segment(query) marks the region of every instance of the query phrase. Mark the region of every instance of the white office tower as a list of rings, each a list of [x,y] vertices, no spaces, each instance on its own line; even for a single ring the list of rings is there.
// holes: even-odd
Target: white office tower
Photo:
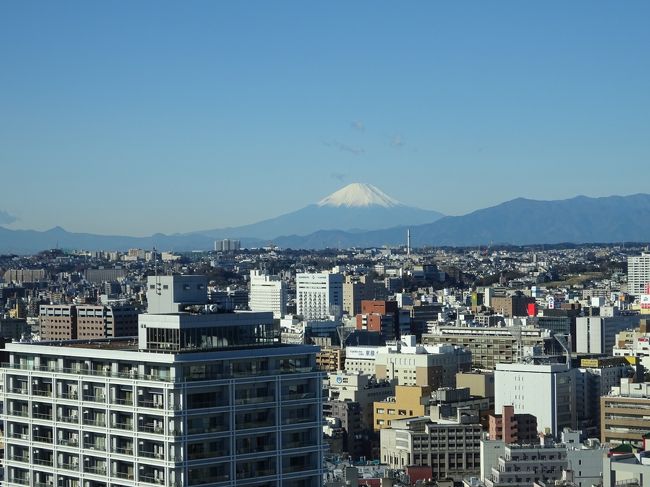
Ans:
[[[343,276],[325,271],[318,273],[298,273],[296,276],[296,296],[297,314],[308,320],[313,320],[326,319],[332,315],[335,319],[339,319],[342,313],[343,297]]]
[[[258,312],[267,311],[273,312],[274,318],[278,319],[283,317],[286,313],[287,294],[286,283],[278,276],[269,275],[258,270],[251,270],[250,275],[249,310]]]
[[[315,369],[315,347],[302,345],[290,346],[280,344],[271,313],[229,313],[211,314],[189,312],[139,316],[139,337],[92,340],[6,344],[9,363],[3,367],[2,393],[5,459],[3,487],[31,486],[80,487],[143,487],[150,486],[187,487],[251,486],[320,487],[322,472],[322,374]]]
[[[538,429],[543,432],[551,433],[556,438],[564,427],[575,428],[576,417],[575,395],[573,391],[575,381],[574,376],[575,370],[569,369],[563,364],[538,364],[517,363],[513,364],[497,364],[495,372],[495,411],[501,411],[504,405],[513,405],[515,414],[525,413],[534,415],[537,419]]]
[[[650,252],[643,252],[641,256],[632,256],[628,257],[628,293],[634,296],[638,297],[644,294],[650,294],[648,290],[650,286]]]

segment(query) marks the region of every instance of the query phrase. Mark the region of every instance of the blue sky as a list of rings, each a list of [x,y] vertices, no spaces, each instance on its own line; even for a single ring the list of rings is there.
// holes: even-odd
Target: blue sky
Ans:
[[[302,2],[158,2],[33,2],[22,0],[1,2],[0,17],[0,221],[10,228],[46,229],[59,224],[70,231],[139,235],[180,232],[249,223],[293,210],[316,201],[351,181],[369,182],[409,205],[459,214],[521,196],[542,199],[648,192],[650,156],[650,1]]]

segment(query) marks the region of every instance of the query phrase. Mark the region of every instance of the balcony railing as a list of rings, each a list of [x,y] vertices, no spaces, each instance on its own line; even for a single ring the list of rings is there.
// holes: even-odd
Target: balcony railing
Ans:
[[[112,475],[117,478],[120,478],[129,480],[133,480],[135,478],[134,477],[133,473],[114,471]]]
[[[78,398],[78,393],[76,392],[63,392],[58,396],[63,399],[77,400]]]
[[[49,443],[51,444],[53,440],[52,436],[40,436],[34,435],[33,437],[33,441],[38,442],[45,443]]]
[[[149,458],[153,458],[162,460],[166,459],[163,457],[165,457],[164,453],[155,452],[151,451],[142,450],[138,453],[140,457]]]
[[[107,470],[105,466],[85,466],[84,468],[84,472],[99,475],[105,475]]]
[[[13,461],[29,463],[29,455],[15,455],[9,454],[8,456],[7,454],[7,459]]]
[[[130,447],[114,447],[112,448],[112,452],[120,454],[129,455],[133,455],[133,448],[132,446]]]
[[[84,424],[87,425],[99,427],[105,427],[106,423],[105,419],[102,419],[96,418],[94,419],[84,419]]]
[[[9,480],[10,483],[13,483],[23,485],[28,485],[31,483],[30,482],[28,478],[20,477],[10,477]]]
[[[163,478],[158,478],[150,476],[140,475],[139,477],[139,481],[141,482],[155,484],[160,485],[164,485],[165,482]]]
[[[138,427],[138,431],[143,432],[159,434],[163,434],[164,432],[164,427],[162,426],[155,426],[151,424],[143,424]]]
[[[146,408],[160,409],[164,409],[164,405],[162,401],[156,401],[156,402],[149,400],[140,400],[138,404],[140,408],[141,407]]]
[[[132,406],[133,404],[133,399],[131,398],[115,398],[113,402],[114,404],[121,405],[125,405]]]
[[[79,470],[79,466],[78,464],[70,463],[60,463],[59,462],[58,467],[68,470],[74,471],[78,471]]]
[[[12,438],[25,440],[29,440],[29,434],[26,430],[25,432],[10,432],[8,436]]]
[[[31,462],[34,464],[48,466],[53,466],[53,460],[51,459],[42,459],[36,458]]]
[[[32,394],[36,396],[48,397],[52,397],[52,392],[51,390],[43,389],[33,389],[33,390]]]
[[[52,420],[52,414],[50,413],[40,413],[36,412],[32,414],[32,418],[39,419]]]
[[[75,424],[79,422],[79,420],[78,416],[70,416],[62,415],[58,417],[58,420],[62,422],[72,423],[76,423]]]
[[[105,403],[105,395],[101,394],[94,394],[96,395],[91,394],[87,394],[83,396],[84,401],[85,401],[101,403]]]
[[[129,430],[133,430],[133,423],[118,422],[114,422],[112,427],[117,428],[115,429]]]
[[[84,448],[89,450],[100,451],[106,451],[106,444],[88,442],[84,444]]]
[[[63,373],[77,375],[82,375],[119,378],[134,379],[168,382],[174,382],[168,377],[162,377],[158,375],[144,374],[140,374],[128,372],[114,372],[111,370],[91,370],[83,368],[77,368],[53,367],[43,366],[39,367],[25,364],[20,364],[2,363],[0,367],[7,369],[25,370],[34,371],[40,371],[54,373]]]
[[[58,445],[63,446],[74,447],[78,447],[79,443],[77,439],[67,438],[63,438],[58,440]]]

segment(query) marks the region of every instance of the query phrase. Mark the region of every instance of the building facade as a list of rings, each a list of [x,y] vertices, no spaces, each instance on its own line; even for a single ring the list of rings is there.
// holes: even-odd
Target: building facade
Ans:
[[[274,276],[263,273],[258,270],[251,270],[250,277],[249,310],[259,312],[268,311],[273,312],[274,318],[278,319],[282,317],[286,314],[287,300],[287,294],[286,283],[278,276]]]
[[[308,320],[312,320],[325,319],[333,315],[336,319],[342,315],[343,296],[343,289],[342,291],[343,277],[341,274],[335,274],[327,272],[319,273],[298,273],[296,276],[296,306],[297,314]]]
[[[4,486],[110,487],[161,486],[175,487],[243,485],[258,486],[320,486],[322,471],[322,409],[321,374],[315,368],[315,347],[280,345],[271,313],[190,314],[140,315],[138,338],[8,344],[9,364],[5,366],[2,392],[5,441]]]

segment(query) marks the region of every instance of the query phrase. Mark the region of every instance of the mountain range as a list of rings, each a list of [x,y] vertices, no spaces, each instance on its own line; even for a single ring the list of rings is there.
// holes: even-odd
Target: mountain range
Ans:
[[[272,243],[283,248],[367,247],[405,244],[407,228],[411,233],[413,246],[436,245],[469,246],[493,243],[519,245],[532,244],[618,242],[650,242],[650,194],[593,198],[582,196],[563,200],[545,201],[519,198],[460,216],[444,216],[438,212],[411,207],[401,203],[370,184],[353,183],[311,205],[290,213],[249,225],[171,235],[156,234],[149,237],[106,236],[81,233],[70,233],[59,227],[47,231],[15,230],[0,227],[0,253],[28,254],[55,247],[91,250],[124,250],[130,248],[156,248],[175,251],[212,249],[215,238],[239,238],[245,247],[255,247]]]

